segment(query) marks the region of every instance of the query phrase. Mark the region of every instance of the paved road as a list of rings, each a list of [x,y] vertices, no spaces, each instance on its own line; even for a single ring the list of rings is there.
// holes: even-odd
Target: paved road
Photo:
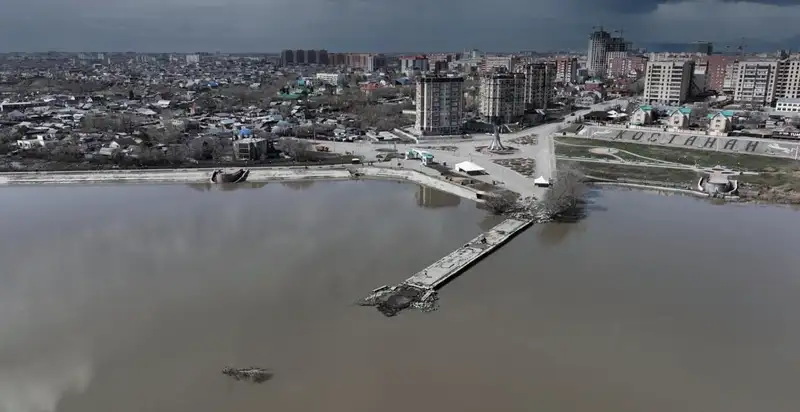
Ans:
[[[470,161],[484,168],[489,175],[475,177],[486,182],[499,181],[508,189],[519,193],[524,196],[542,197],[548,189],[535,187],[532,181],[534,177],[542,176],[546,178],[552,178],[555,171],[555,153],[552,135],[565,126],[567,121],[540,125],[512,133],[500,135],[503,143],[515,138],[533,135],[538,137],[536,145],[511,144],[519,150],[515,153],[503,155],[480,152],[476,151],[476,147],[487,146],[494,137],[483,134],[475,134],[471,139],[449,140],[416,144],[375,144],[368,142],[324,142],[333,151],[342,153],[347,152],[362,156],[368,160],[373,160],[381,153],[378,149],[395,148],[401,153],[410,148],[423,147],[435,156],[437,162],[452,165],[465,161]],[[494,162],[496,159],[527,158],[535,160],[535,172],[533,177],[526,176]],[[429,174],[437,173],[431,169],[420,165],[418,160],[399,160],[401,167],[414,169]],[[577,111],[575,116],[581,116],[593,110],[603,110],[622,102],[616,101],[608,101],[594,106],[588,110]],[[444,150],[440,148],[455,146],[455,150]],[[565,120],[575,120],[571,116]],[[393,166],[398,164],[393,162]]]

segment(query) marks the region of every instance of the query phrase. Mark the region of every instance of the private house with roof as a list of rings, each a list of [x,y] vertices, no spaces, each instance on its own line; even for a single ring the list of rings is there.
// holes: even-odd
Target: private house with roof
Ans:
[[[668,124],[670,129],[679,130],[688,129],[690,124],[690,120],[692,109],[687,107],[681,107],[670,112],[667,119]]]
[[[708,114],[709,124],[709,132],[716,134],[725,134],[729,132],[732,128],[734,112],[725,110],[712,114]]]
[[[653,121],[652,106],[647,105],[643,105],[635,109],[631,115],[630,121],[630,125],[635,125],[639,126],[650,125]]]

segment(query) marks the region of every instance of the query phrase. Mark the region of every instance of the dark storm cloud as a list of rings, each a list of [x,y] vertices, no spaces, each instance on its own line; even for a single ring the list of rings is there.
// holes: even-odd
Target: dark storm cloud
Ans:
[[[745,37],[774,40],[799,34],[789,32],[800,14],[797,0],[755,0],[747,2],[728,0],[535,0],[459,0],[428,1],[424,0],[268,0],[43,0],[7,1],[0,16],[0,50],[50,50],[229,51],[275,51],[285,48],[326,48],[333,51],[427,51],[477,48],[488,51],[582,49],[593,26],[602,25],[610,30],[624,29],[625,36],[635,41],[688,41],[700,38],[719,41]]]
[[[682,3],[686,1],[680,0],[644,0],[640,1],[624,0],[604,0],[592,2],[584,0],[580,0],[577,2],[582,3],[587,7],[595,9],[624,14],[635,14],[648,13],[656,10],[660,5]],[[800,0],[754,0],[750,1],[734,0],[719,0],[724,3],[749,3],[773,6],[793,6],[800,5]]]

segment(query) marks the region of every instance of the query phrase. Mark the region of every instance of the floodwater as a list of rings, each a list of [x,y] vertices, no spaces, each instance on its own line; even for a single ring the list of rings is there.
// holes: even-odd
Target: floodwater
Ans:
[[[378,286],[398,282],[460,245],[494,222],[472,203],[411,185],[383,182],[316,183],[252,185],[232,192],[201,186],[166,185],[14,187],[0,190],[3,215],[0,224],[0,412],[204,411],[271,410],[318,411],[548,411],[553,412],[796,411],[800,402],[800,321],[800,254],[793,252],[800,239],[800,219],[795,211],[771,207],[714,205],[691,198],[609,190],[596,196],[589,218],[577,224],[543,225],[529,230],[441,290],[440,310],[429,314],[407,311],[392,319],[351,303]],[[262,384],[235,381],[219,373],[225,365],[270,367],[275,378]]]

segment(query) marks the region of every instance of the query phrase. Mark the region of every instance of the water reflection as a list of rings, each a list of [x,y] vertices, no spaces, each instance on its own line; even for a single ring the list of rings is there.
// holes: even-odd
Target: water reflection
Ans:
[[[455,207],[459,205],[461,201],[460,197],[428,187],[419,185],[415,195],[417,206],[425,208],[438,208]]]
[[[190,183],[186,185],[191,188],[198,191],[205,192],[210,191],[215,188],[222,191],[232,191],[242,189],[259,189],[265,187],[269,182],[245,182],[233,184],[213,184],[209,182],[205,182],[203,183]]]
[[[495,226],[502,222],[506,218],[501,215],[495,215],[488,213],[479,221],[478,225],[482,231],[487,231],[491,229]]]
[[[51,354],[38,354],[35,358],[28,361],[19,361],[11,363],[0,363],[0,411],[7,412],[54,412],[63,398],[69,394],[77,394],[82,393],[86,390],[92,379],[92,366],[87,355],[79,351],[62,350]]]
[[[297,180],[299,181],[282,182],[281,185],[291,189],[301,191],[306,190],[310,188],[314,185],[315,181],[311,180]]]
[[[565,223],[560,223],[556,222],[545,224],[542,227],[539,232],[539,237],[543,244],[549,246],[555,246],[564,242],[571,233],[582,233],[586,231],[586,225],[585,221],[577,221],[579,222]]]

